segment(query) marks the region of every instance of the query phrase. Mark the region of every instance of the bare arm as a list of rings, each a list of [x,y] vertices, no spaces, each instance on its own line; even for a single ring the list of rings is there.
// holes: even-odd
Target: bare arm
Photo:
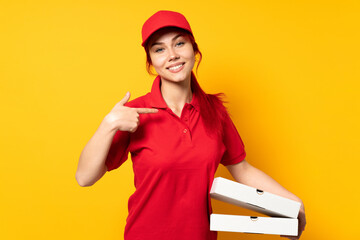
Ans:
[[[107,169],[105,162],[112,140],[116,132],[116,128],[112,128],[111,124],[107,120],[106,116],[95,133],[86,145],[81,153],[76,174],[76,179],[79,185],[83,187],[90,186],[96,182],[106,173]]]
[[[304,205],[301,199],[286,189],[268,175],[256,168],[251,165],[244,159],[242,162],[235,164],[226,166],[228,170],[237,182],[271,193],[290,199],[294,200],[301,203],[300,211],[298,216],[299,222],[298,236],[294,237],[290,236],[281,236],[286,237],[290,239],[299,239],[301,235],[305,228],[306,222]]]
[[[123,131],[134,132],[137,130],[139,123],[139,114],[155,113],[159,110],[150,108],[134,108],[126,107],[125,104],[130,98],[130,91],[126,95],[121,101],[116,104],[109,114],[108,113],[93,136],[86,145],[81,153],[76,174],[76,179],[80,186],[91,186],[100,179],[107,172],[107,167],[105,164],[106,158],[110,148],[112,141],[117,130]]]
[[[237,182],[253,187],[290,199],[301,202],[300,198],[293,194],[287,190],[272,178],[260,170],[254,167],[245,160],[241,162],[236,164],[226,166],[228,170]]]

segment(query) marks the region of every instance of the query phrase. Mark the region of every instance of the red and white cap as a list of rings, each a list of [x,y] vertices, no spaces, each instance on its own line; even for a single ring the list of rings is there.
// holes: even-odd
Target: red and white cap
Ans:
[[[186,30],[193,35],[190,25],[186,19],[183,15],[177,12],[169,11],[165,10],[161,10],[152,15],[151,17],[146,20],[142,27],[142,46],[145,47],[145,44],[149,37],[156,31],[162,28],[167,27],[177,27]]]

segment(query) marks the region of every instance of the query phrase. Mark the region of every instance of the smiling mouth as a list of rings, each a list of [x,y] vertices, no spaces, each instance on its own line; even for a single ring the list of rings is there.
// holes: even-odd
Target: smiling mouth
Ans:
[[[182,67],[185,63],[181,63],[183,64],[180,64],[174,67],[168,68],[166,69],[172,70],[176,70]]]

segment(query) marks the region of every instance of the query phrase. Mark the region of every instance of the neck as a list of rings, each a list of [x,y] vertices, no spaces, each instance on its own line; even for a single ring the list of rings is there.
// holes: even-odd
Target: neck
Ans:
[[[166,103],[168,107],[172,109],[181,110],[185,104],[186,103],[190,103],[192,99],[191,82],[191,76],[188,77],[188,78],[183,81],[179,82],[174,82],[162,79],[161,77],[161,90],[162,96]]]

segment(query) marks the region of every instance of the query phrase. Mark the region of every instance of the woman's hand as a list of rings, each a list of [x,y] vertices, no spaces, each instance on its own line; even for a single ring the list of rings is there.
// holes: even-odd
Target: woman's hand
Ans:
[[[133,108],[124,106],[125,102],[126,104],[130,98],[130,92],[127,92],[124,98],[114,106],[114,107],[110,112],[105,118],[105,121],[112,126],[112,129],[116,130],[134,132],[137,130],[139,123],[139,114],[152,113],[157,113],[158,111],[157,109],[147,108]]]
[[[293,236],[281,235],[281,237],[285,237],[290,239],[292,240],[299,239],[302,233],[305,229],[306,222],[305,211],[303,203],[301,201],[301,207],[298,216],[298,236]]]

